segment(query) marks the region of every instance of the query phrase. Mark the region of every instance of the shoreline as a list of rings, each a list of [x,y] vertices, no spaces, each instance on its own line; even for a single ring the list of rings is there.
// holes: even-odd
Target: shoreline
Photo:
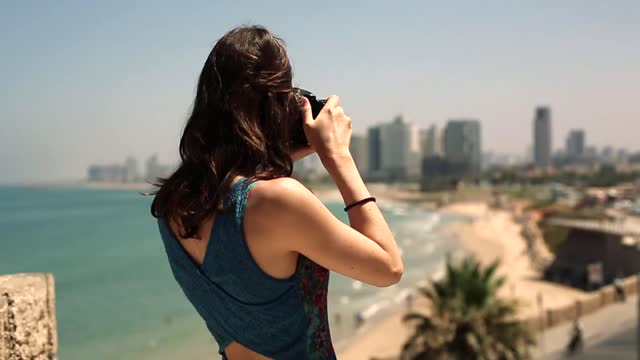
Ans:
[[[372,195],[376,197],[377,201],[386,204],[399,204],[427,208],[432,210],[436,208],[435,202],[426,198],[425,194],[419,191],[402,188],[397,185],[377,182],[365,183]],[[60,188],[74,188],[98,190],[132,190],[148,192],[155,190],[156,186],[147,182],[134,182],[130,183],[110,182],[81,181],[56,182],[52,183],[27,183],[14,186],[35,189]],[[302,183],[323,202],[342,202],[343,200],[339,191],[335,184],[331,183],[309,184],[309,185]]]
[[[66,182],[42,183],[29,183],[12,185],[12,186],[29,189],[41,189],[64,188],[92,189],[99,190],[126,190],[149,191],[153,190],[155,186],[149,183],[145,182],[119,183],[121,182],[102,182],[80,181],[70,181]]]
[[[486,202],[475,201],[454,203],[440,208],[438,212],[468,216],[473,220],[466,222],[455,222],[448,225],[446,230],[460,245],[464,251],[475,257],[483,264],[488,264],[496,260],[501,260],[497,274],[506,278],[506,283],[501,289],[500,296],[517,301],[521,305],[517,317],[523,320],[528,319],[540,313],[541,309],[536,299],[542,298],[544,310],[562,308],[588,297],[588,293],[541,280],[541,273],[532,262],[528,255],[526,242],[522,235],[522,225],[514,219],[514,214],[508,211],[491,209]],[[400,352],[405,341],[412,334],[412,329],[402,323],[402,318],[406,313],[406,309],[396,309],[396,311],[380,321],[375,321],[366,329],[354,335],[346,346],[340,346],[337,350],[340,359],[352,360],[376,357],[382,358],[397,356]],[[425,310],[429,307],[427,300],[418,295],[415,301],[413,310]]]
[[[496,260],[501,261],[496,274],[505,277],[506,281],[499,293],[501,297],[514,300],[520,304],[519,319],[527,319],[539,313],[538,299],[540,299],[545,310],[559,308],[573,304],[588,297],[588,292],[546,281],[542,279],[542,267],[533,262],[528,252],[527,243],[522,234],[523,225],[514,219],[518,212],[512,213],[508,211],[490,209],[487,204],[452,204],[448,210],[454,212],[461,212],[474,215],[476,220],[468,224],[452,224],[450,231],[457,235],[465,248],[482,263],[486,265]],[[542,251],[544,257],[550,260],[553,256],[545,247]]]
[[[539,280],[540,274],[526,254],[526,243],[522,235],[522,225],[518,223],[511,212],[492,209],[483,201],[455,202],[439,208],[425,194],[406,186],[378,183],[370,183],[366,185],[382,207],[420,208],[434,210],[441,214],[452,214],[467,217],[471,221],[457,221],[447,224],[443,229],[446,237],[452,240],[466,253],[475,256],[481,263],[486,264],[496,259],[502,260],[497,274],[508,278],[500,292],[501,296],[516,300],[523,305],[517,317],[523,320],[541,312],[535,301],[539,293],[544,295],[544,310],[565,307],[587,297],[587,293]],[[369,358],[374,356],[381,358],[395,356],[399,353],[405,340],[410,336],[412,329],[402,323],[402,318],[407,312],[407,304],[403,301],[397,301],[374,315],[366,318],[362,326],[345,335],[334,344],[338,358],[347,360]],[[154,188],[150,183],[70,182],[65,184],[31,185],[24,185],[31,188],[62,187],[74,187],[101,190],[127,190],[148,191]],[[343,202],[342,197],[335,184],[311,184],[310,189],[322,202]],[[401,292],[414,293],[413,310],[427,309],[428,303],[417,291],[420,281],[411,287],[399,288],[395,291],[395,297],[400,297]],[[424,282],[431,276],[436,275],[441,270],[424,268]]]
[[[430,280],[437,280],[443,278],[445,274],[444,260],[433,269],[424,269],[424,275],[422,279],[416,282],[410,288],[398,289],[397,296],[402,290],[413,294],[413,304],[409,308],[406,302],[397,303],[387,309],[384,313],[366,320],[362,326],[346,339],[334,343],[337,357],[342,360],[381,359],[396,358],[401,349],[404,342],[411,334],[411,329],[403,324],[402,318],[408,313],[414,311],[420,311],[428,306],[427,300],[420,295],[418,289]],[[461,225],[467,222],[467,220],[460,220],[443,225],[442,231],[449,240],[456,243],[451,254],[455,257],[468,252],[462,241],[449,231],[452,226]],[[405,205],[423,207],[440,214],[451,215],[461,215],[467,218],[472,219],[471,214],[449,211],[445,207],[437,209],[433,202],[415,203],[417,204],[403,202]],[[400,202],[396,198],[395,202]]]

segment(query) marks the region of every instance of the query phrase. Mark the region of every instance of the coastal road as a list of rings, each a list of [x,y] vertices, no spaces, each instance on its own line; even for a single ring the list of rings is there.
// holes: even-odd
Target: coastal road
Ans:
[[[580,360],[603,359],[635,359],[636,344],[637,310],[637,296],[627,298],[627,302],[613,304],[597,312],[581,318],[580,322],[585,338],[585,348],[583,354],[569,358]],[[538,338],[538,345],[533,354],[535,359],[563,359],[563,353],[571,335],[572,323],[567,323],[548,330]]]
[[[631,328],[625,329],[604,341],[589,348],[584,352],[579,355],[571,358],[577,360],[599,360],[603,359],[610,360],[631,360],[636,359],[636,330],[633,325]]]

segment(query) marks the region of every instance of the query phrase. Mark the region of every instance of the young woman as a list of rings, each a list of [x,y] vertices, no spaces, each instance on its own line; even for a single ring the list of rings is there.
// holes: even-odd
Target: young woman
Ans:
[[[340,106],[338,96],[331,96],[314,120],[308,99],[296,97],[292,88],[292,70],[283,42],[261,26],[235,28],[221,38],[210,53],[200,75],[193,107],[180,141],[181,166],[169,177],[161,180],[152,206],[173,274],[189,300],[204,320],[225,359],[335,359],[327,321],[327,287],[329,269],[374,286],[389,286],[398,282],[403,272],[403,265],[396,242],[385,220],[362,180],[349,151],[351,120]],[[347,206],[350,226],[340,221],[303,185],[290,177],[293,161],[316,151],[324,166],[335,182]],[[310,146],[294,148],[290,141],[292,131],[302,125]]]

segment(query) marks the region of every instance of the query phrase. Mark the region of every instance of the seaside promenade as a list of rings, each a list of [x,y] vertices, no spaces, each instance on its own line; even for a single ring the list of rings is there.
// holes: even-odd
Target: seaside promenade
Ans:
[[[605,359],[610,360],[635,359],[636,354],[637,308],[637,296],[627,298],[625,303],[615,303],[580,319],[580,323],[585,339],[585,347],[583,353],[571,358],[579,360]],[[533,354],[535,359],[543,359],[558,360],[564,358],[564,350],[568,342],[573,324],[569,322],[547,330],[538,336],[538,345]]]
[[[466,250],[483,263],[489,263],[495,260],[500,260],[499,275],[506,277],[506,283],[499,295],[518,301],[521,305],[519,318],[526,319],[536,318],[551,309],[556,314],[568,315],[576,303],[594,303],[593,294],[541,280],[540,267],[532,261],[527,252],[527,243],[523,236],[522,225],[515,220],[513,214],[508,211],[491,209],[483,202],[456,203],[441,210],[472,216],[475,220],[469,223],[452,225],[450,230],[458,239]],[[411,329],[403,324],[401,320],[406,312],[402,311],[362,329],[349,343],[338,349],[339,358],[347,360],[378,358],[392,358],[398,355],[404,342],[411,333]],[[636,322],[635,296],[629,298],[626,303],[615,303],[595,308],[581,319],[587,340],[587,346]],[[571,321],[564,321],[540,334],[539,347],[533,350],[536,358],[547,358],[562,350],[569,338]],[[415,304],[415,309],[427,309],[427,301],[419,298]]]

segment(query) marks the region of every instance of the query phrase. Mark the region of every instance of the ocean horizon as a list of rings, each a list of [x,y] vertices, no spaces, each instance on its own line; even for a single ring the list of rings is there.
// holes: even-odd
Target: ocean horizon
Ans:
[[[57,324],[59,337],[59,358],[67,360],[96,359],[172,359],[179,355],[189,354],[193,357],[217,358],[217,346],[201,320],[188,302],[171,274],[155,220],[148,209],[153,198],[132,190],[100,190],[66,186],[37,188],[14,186],[0,186],[0,226],[2,230],[0,252],[0,274],[32,272],[52,272],[55,278]],[[404,305],[406,296],[417,283],[437,274],[447,253],[458,250],[461,246],[448,236],[445,225],[457,221],[465,221],[464,217],[431,211],[401,203],[386,204],[382,201],[381,206],[403,252],[405,271],[401,283],[387,288],[376,288],[332,272],[329,293],[329,312],[332,337],[335,344],[344,344],[357,330],[354,322],[355,314],[372,321]],[[344,222],[348,221],[341,202],[326,202],[329,209]]]

